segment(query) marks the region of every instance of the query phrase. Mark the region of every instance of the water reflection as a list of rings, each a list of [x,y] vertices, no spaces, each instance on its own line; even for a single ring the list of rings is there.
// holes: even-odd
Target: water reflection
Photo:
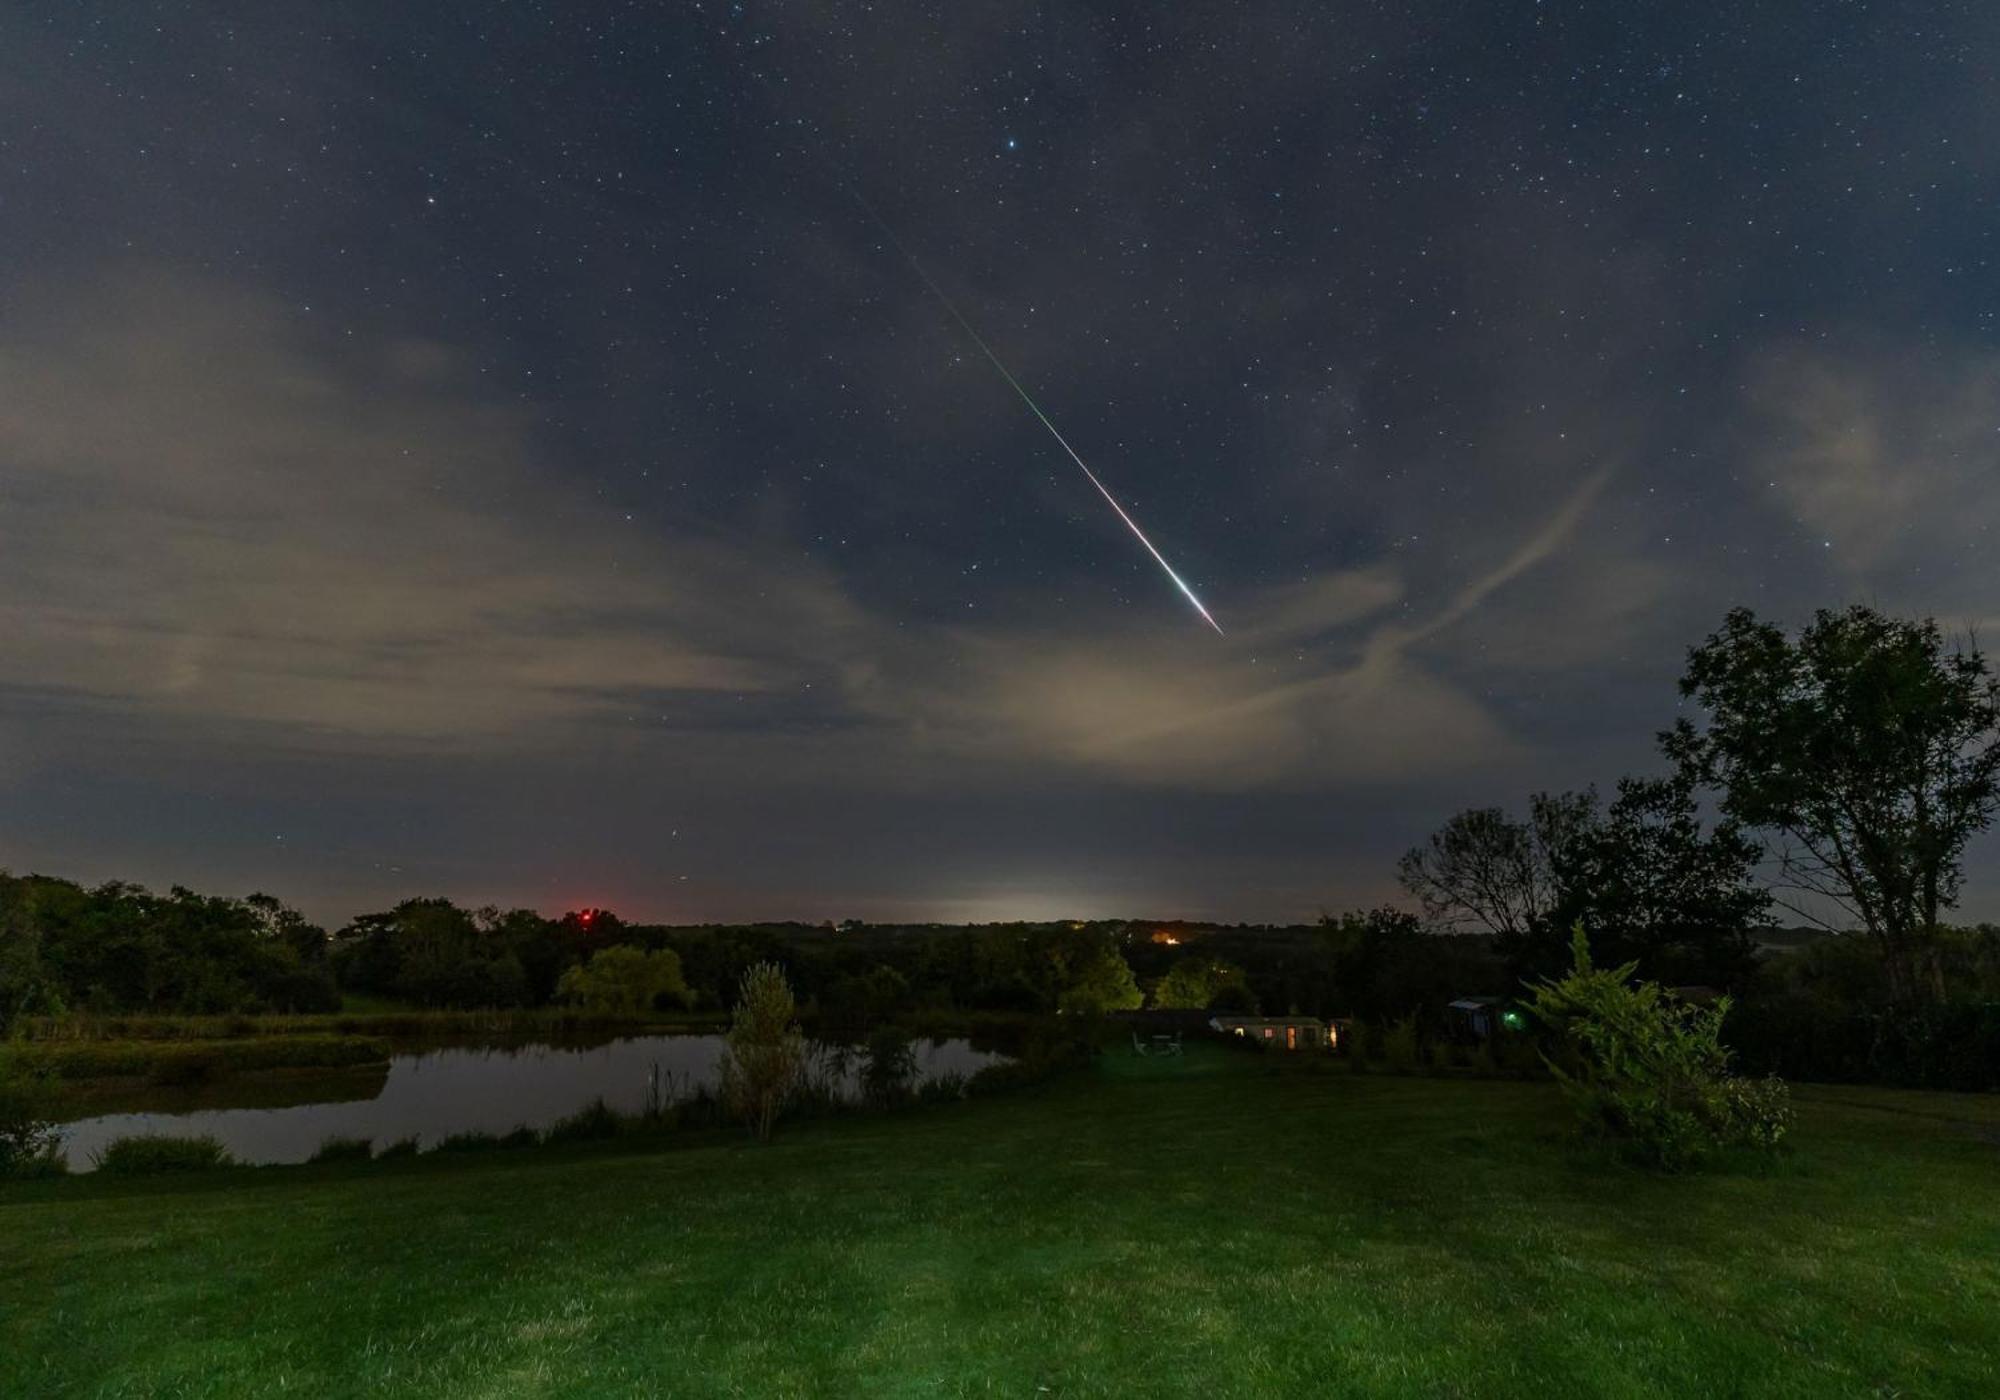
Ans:
[[[448,1136],[466,1133],[504,1134],[518,1127],[545,1128],[600,1099],[623,1113],[644,1110],[653,1076],[685,1089],[718,1084],[721,1036],[635,1036],[588,1048],[546,1046],[444,1049],[395,1056],[377,1095],[270,1108],[226,1108],[176,1112],[162,1108],[89,1117],[62,1126],[62,1148],[72,1171],[90,1171],[97,1151],[118,1137],[140,1134],[214,1135],[238,1161],[259,1165],[305,1162],[327,1138],[370,1138],[378,1149],[408,1138],[427,1149]],[[975,1048],[963,1040],[917,1042],[913,1047],[919,1083],[948,1074],[968,1076],[1005,1057]],[[819,1050],[816,1069],[849,1094],[857,1093],[861,1057],[842,1048]],[[342,1098],[353,1080],[329,1087],[328,1099]]]

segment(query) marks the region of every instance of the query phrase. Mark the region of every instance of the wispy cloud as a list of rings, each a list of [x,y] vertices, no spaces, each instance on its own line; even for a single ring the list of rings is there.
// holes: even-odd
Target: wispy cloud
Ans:
[[[517,737],[536,726],[711,694],[758,696],[802,688],[822,650],[792,647],[794,637],[833,638],[859,619],[830,581],[794,559],[771,560],[690,527],[663,541],[535,462],[527,420],[492,399],[448,347],[408,342],[337,348],[313,342],[273,300],[159,270],[127,272],[87,294],[34,307],[0,341],[0,376],[10,401],[0,425],[0,684],[151,712],[301,729],[354,739]]]

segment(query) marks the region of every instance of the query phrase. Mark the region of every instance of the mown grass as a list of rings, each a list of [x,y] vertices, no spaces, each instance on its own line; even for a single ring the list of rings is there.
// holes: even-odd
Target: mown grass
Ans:
[[[1615,1166],[1571,1143],[1559,1098],[1546,1084],[1300,1072],[1249,1056],[1191,1052],[1185,1061],[1118,1057],[1037,1090],[902,1115],[833,1118],[796,1127],[763,1149],[714,1133],[667,1150],[623,1141],[134,1182],[86,1178],[0,1187],[0,1394],[843,1395],[1986,1395],[2000,1392],[2000,1117],[1990,1100],[1823,1090],[1805,1092],[1791,1154],[1671,1179]]]

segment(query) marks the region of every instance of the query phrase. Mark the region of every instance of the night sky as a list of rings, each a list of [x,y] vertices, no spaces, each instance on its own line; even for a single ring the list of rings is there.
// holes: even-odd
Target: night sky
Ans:
[[[417,893],[661,919],[1168,916],[1291,920],[1392,896],[1394,857],[1456,809],[1653,770],[1683,654],[1739,602],[1786,622],[1857,599],[1999,635],[2000,5],[1544,3],[1083,5],[25,4],[0,13],[0,867],[280,895],[331,921]],[[848,191],[875,207],[1217,617],[1211,632]],[[2000,916],[1994,841],[1974,845],[1966,913]]]

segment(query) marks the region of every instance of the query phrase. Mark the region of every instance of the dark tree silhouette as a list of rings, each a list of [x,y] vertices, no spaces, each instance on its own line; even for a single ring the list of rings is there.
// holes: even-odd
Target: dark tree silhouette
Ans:
[[[1781,901],[1808,919],[1831,925],[1828,906],[1865,928],[1881,947],[1894,998],[1905,1001],[1941,992],[1929,953],[1942,911],[1954,903],[1961,883],[1961,855],[1969,839],[1993,820],[2000,767],[2000,688],[1975,645],[1948,646],[1934,620],[1899,620],[1860,605],[1838,612],[1821,610],[1795,640],[1745,609],[1732,610],[1721,629],[1691,651],[1680,691],[1707,711],[1704,725],[1685,718],[1661,738],[1663,747],[1694,780],[1717,791],[1727,817],[1764,834]]]

